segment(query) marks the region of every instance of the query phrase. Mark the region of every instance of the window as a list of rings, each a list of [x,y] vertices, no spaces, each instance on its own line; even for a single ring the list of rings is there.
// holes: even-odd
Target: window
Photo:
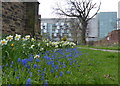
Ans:
[[[64,22],[61,22],[61,25],[64,25]]]
[[[70,38],[71,37],[71,33],[69,33]]]
[[[58,32],[57,28],[55,32],[58,33]]]
[[[56,32],[55,34],[54,32],[54,36],[57,36]]]
[[[47,33],[47,31],[48,30],[44,29],[44,33]]]

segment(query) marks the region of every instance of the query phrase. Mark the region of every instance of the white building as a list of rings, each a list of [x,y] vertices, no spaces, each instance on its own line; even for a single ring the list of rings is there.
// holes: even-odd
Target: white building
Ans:
[[[41,34],[45,37],[49,39],[54,41],[58,41],[59,40],[65,36],[66,36],[68,40],[72,41],[72,38],[69,26],[70,26],[69,23],[69,19],[61,18],[42,18],[41,21]]]
[[[94,41],[98,40],[98,33],[99,35],[98,30],[98,18],[96,17],[92,19],[88,22],[88,28],[86,32],[86,41]]]

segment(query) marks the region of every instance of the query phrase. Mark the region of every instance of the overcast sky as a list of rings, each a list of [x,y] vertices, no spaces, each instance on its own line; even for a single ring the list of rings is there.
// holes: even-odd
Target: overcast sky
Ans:
[[[58,17],[54,14],[52,14],[53,11],[52,7],[54,7],[56,2],[62,1],[61,2],[63,1],[61,0],[37,0],[40,2],[39,9],[39,14],[41,14],[41,17],[44,18],[51,18]],[[118,10],[118,3],[120,0],[98,0],[94,0],[94,2],[99,3],[101,1],[101,8],[99,12],[117,12]]]

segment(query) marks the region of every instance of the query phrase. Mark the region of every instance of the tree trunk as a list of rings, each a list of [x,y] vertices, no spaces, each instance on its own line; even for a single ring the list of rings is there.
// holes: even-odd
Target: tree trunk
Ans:
[[[86,35],[87,23],[86,22],[82,22],[82,28],[81,32],[82,30],[81,35],[81,39],[82,45],[86,45]]]

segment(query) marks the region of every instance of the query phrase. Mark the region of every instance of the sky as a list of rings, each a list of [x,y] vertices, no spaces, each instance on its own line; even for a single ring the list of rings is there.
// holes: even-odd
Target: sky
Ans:
[[[37,0],[40,2],[39,9],[39,14],[41,14],[41,17],[44,18],[52,18],[59,17],[53,13],[53,9],[52,9],[58,1],[60,3],[61,2],[65,3],[64,2],[63,0]],[[101,7],[99,11],[100,12],[117,12],[118,10],[118,3],[120,0],[99,0],[94,0],[94,2],[99,4],[100,1],[101,1]]]

